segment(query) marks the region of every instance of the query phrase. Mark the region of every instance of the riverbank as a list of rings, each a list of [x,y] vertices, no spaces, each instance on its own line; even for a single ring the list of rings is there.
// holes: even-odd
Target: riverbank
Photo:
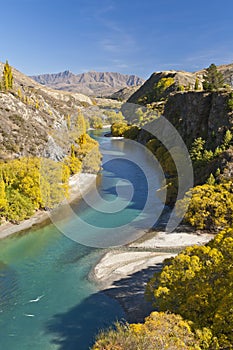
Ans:
[[[19,223],[20,224],[14,224],[9,222],[3,223],[0,227],[0,239],[3,239],[9,236],[29,230],[33,228],[33,229],[43,225],[47,225],[51,223],[49,211],[42,210],[38,210],[32,217]],[[69,204],[73,203],[73,202],[81,199],[83,194],[89,191],[91,187],[95,185],[97,175],[93,174],[83,173],[79,173],[71,177],[69,181],[70,191],[70,195],[68,201]],[[64,203],[67,204],[67,199]],[[60,204],[62,207],[63,203]],[[79,189],[82,188],[82,191]]]
[[[116,299],[122,306],[126,313],[128,322],[142,322],[145,316],[147,316],[152,310],[151,304],[145,300],[144,295],[146,284],[153,275],[162,268],[163,261],[168,258],[173,257],[183,249],[188,246],[195,245],[202,245],[210,241],[215,236],[207,233],[200,234],[193,232],[180,232],[168,233],[160,231],[155,231],[147,233],[137,241],[118,249],[113,249],[105,254],[93,269],[90,274],[90,279],[96,283],[97,287],[109,296]]]

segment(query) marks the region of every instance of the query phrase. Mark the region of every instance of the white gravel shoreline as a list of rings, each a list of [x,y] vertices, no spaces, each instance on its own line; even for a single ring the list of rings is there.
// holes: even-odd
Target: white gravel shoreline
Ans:
[[[95,282],[99,290],[102,291],[110,297],[116,299],[125,311],[126,320],[131,323],[143,322],[144,318],[150,314],[153,310],[152,304],[145,299],[144,295],[147,282],[153,277],[154,273],[160,271],[164,260],[175,256],[181,249],[191,245],[201,245],[207,243],[215,236],[210,234],[204,234],[183,232],[167,233],[161,231],[159,232],[148,232],[137,241],[124,247],[109,251],[103,256],[90,273],[90,279]]]
[[[165,232],[154,232],[152,237],[148,238],[141,238],[137,241],[127,245],[128,251],[117,249],[112,250],[106,253],[93,269],[92,276],[96,283],[105,288],[110,288],[114,287],[114,282],[127,277],[141,270],[157,264],[161,264],[166,259],[175,256],[177,253],[170,252],[166,252],[167,249],[173,250],[171,249],[183,248],[194,245],[203,245],[211,240],[215,235],[205,233],[201,234],[182,232],[167,233]],[[157,248],[160,248],[160,251],[156,251]],[[165,252],[160,252],[162,248]]]

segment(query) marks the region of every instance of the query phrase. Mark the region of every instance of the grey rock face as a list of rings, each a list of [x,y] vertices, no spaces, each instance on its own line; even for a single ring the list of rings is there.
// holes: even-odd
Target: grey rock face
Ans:
[[[83,93],[92,96],[107,96],[120,89],[126,87],[136,86],[140,86],[144,81],[144,80],[135,75],[126,75],[118,73],[110,72],[97,72],[93,71],[76,75],[69,71],[59,73],[55,74],[46,74],[30,77],[40,84],[46,85],[55,89]]]

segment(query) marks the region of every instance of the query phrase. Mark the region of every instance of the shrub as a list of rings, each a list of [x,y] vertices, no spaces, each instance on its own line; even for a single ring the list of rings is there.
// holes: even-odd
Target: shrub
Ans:
[[[94,116],[90,118],[89,123],[90,121],[90,126],[95,129],[102,129],[103,127],[103,122],[101,118],[102,117]]]
[[[132,125],[134,126],[129,126],[129,128],[124,131],[123,134],[124,137],[130,139],[134,140],[138,138],[137,137],[139,133],[140,129],[136,126]]]
[[[185,198],[177,202],[177,212],[186,205],[187,198],[191,197],[191,201],[189,205],[188,211],[186,212],[185,219],[190,224],[198,229],[202,229],[218,231],[228,226],[232,227],[233,223],[233,183],[231,181],[221,184],[206,184],[195,187],[187,193]]]
[[[160,310],[178,313],[184,318],[193,321],[192,327],[198,334],[201,330],[203,336],[202,340],[201,349],[233,349],[233,319],[232,315],[233,303],[232,293],[233,277],[232,269],[233,253],[233,229],[228,229],[219,234],[205,246],[198,246],[188,247],[174,258],[167,260],[161,272],[156,273],[147,286],[147,297],[154,302],[154,306]]]
[[[124,134],[129,128],[129,127],[126,122],[118,122],[120,123],[116,123],[112,124],[111,128],[111,132],[112,136],[117,137],[125,136],[124,135]]]
[[[200,338],[192,332],[191,327],[189,322],[183,320],[181,316],[172,314],[154,312],[145,319],[145,323],[131,324],[125,324],[117,323],[115,329],[111,329],[101,332],[98,336],[92,350],[134,350],[138,349],[143,350],[171,350],[175,349],[184,350],[193,349],[200,350],[199,343],[200,345]]]
[[[162,78],[155,84],[154,89],[155,96],[155,100],[159,101],[163,96],[164,94],[175,82],[174,78],[170,77],[164,78],[166,77]]]

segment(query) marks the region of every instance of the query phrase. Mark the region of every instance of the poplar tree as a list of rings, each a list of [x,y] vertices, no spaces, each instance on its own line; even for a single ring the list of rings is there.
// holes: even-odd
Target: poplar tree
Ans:
[[[4,212],[7,206],[7,201],[5,188],[5,184],[1,175],[0,180],[0,212]]]
[[[85,134],[86,134],[86,125],[84,117],[82,113],[80,112],[78,112],[78,113],[75,125],[77,132],[79,137]]]
[[[13,88],[13,78],[12,69],[8,62],[7,60],[4,66],[2,81],[2,88],[6,91]]]
[[[196,78],[195,83],[194,89],[197,90],[199,89],[199,82],[198,78]]]

